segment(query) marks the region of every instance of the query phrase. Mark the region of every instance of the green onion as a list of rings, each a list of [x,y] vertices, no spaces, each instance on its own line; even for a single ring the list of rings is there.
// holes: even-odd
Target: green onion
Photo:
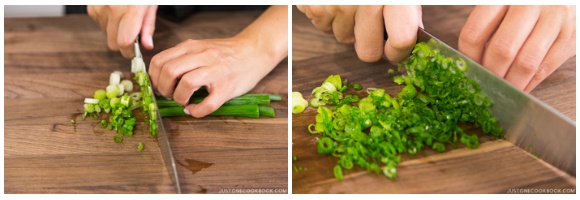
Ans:
[[[322,154],[327,154],[332,152],[334,147],[333,140],[327,137],[322,137],[324,138],[319,139],[318,144],[318,152]]]
[[[101,128],[104,129],[107,127],[107,121],[105,120],[101,120],[100,125]]]
[[[343,176],[342,169],[340,165],[335,165],[333,169],[335,178],[337,178],[339,180],[343,180]]]
[[[245,105],[249,104],[264,105],[270,104],[270,95],[264,94],[258,94],[260,95],[254,94],[245,94],[247,95],[242,95],[238,97],[233,98],[225,102],[223,105]],[[182,106],[175,102],[176,101],[166,99],[163,97],[156,97],[156,101],[157,101],[159,107],[171,107]],[[197,104],[203,101],[205,97],[192,97],[189,102],[189,103],[193,104]]]
[[[301,113],[306,109],[308,105],[308,101],[305,100],[300,92],[292,92],[292,113],[296,114]]]
[[[95,91],[94,95],[94,99],[102,100],[106,98],[107,97],[106,95],[106,91],[102,89],[98,89],[100,90]]]
[[[113,137],[113,141],[116,143],[122,143],[123,139],[123,137],[118,135],[116,135]]]
[[[348,95],[343,98],[344,89],[334,84],[341,78],[333,74],[312,91],[313,97],[310,101],[311,106],[318,108],[315,123],[308,125],[308,131],[312,134],[321,134],[316,150],[321,154],[329,154],[338,158],[337,164],[334,168],[335,176],[339,181],[343,178],[342,169],[351,169],[356,165],[371,172],[380,173],[389,178],[393,179],[397,177],[396,166],[400,163],[401,153],[416,154],[427,146],[439,152],[445,152],[447,144],[454,148],[457,142],[463,143],[469,148],[478,148],[480,140],[476,134],[467,135],[457,123],[461,122],[472,123],[477,127],[481,127],[484,133],[498,137],[502,137],[503,128],[498,125],[498,120],[490,115],[487,109],[494,104],[480,92],[479,84],[465,77],[463,73],[466,69],[465,61],[445,57],[436,50],[432,50],[426,43],[417,43],[409,59],[399,64],[399,71],[402,66],[406,67],[407,74],[392,77],[394,82],[405,87],[396,95],[392,96],[380,88],[367,88],[367,97]]]
[[[220,107],[209,115],[218,116],[235,116],[253,118],[259,118],[260,114],[260,109],[258,105],[225,105]],[[162,117],[185,116],[187,116],[184,111],[184,106],[176,106],[172,107],[159,108],[159,112]]]
[[[107,98],[112,99],[119,96],[120,95],[120,91],[118,87],[115,85],[110,85],[108,86],[107,86],[106,90],[106,94]]]
[[[355,83],[356,84],[352,84],[351,86],[354,90],[358,91],[362,90],[362,88],[361,84]]]
[[[275,117],[275,110],[273,108],[265,106],[259,106],[259,114],[260,116],[273,117],[271,118]]]
[[[141,142],[139,142],[138,145],[138,149],[139,151],[143,151],[144,149],[144,144]]]
[[[132,92],[133,90],[133,84],[131,80],[124,80],[120,82],[120,85],[122,85],[124,89],[124,91],[128,92]]]

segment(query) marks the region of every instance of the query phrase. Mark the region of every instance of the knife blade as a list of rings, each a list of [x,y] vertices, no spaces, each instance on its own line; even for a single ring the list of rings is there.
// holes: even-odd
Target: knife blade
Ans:
[[[158,145],[159,145],[165,167],[167,170],[168,174],[176,188],[176,192],[181,195],[181,188],[178,173],[176,167],[175,161],[172,150],[170,145],[168,136],[164,128],[164,125],[162,121],[161,116],[159,112],[159,108],[155,98],[153,98],[157,114],[156,118],[157,128],[158,126],[157,133]],[[134,45],[135,57],[134,59],[140,59],[144,64],[138,41],[136,41]],[[149,77],[149,87],[148,87],[150,94],[154,94],[151,85],[151,81]]]
[[[493,102],[493,106],[489,110],[491,114],[499,120],[499,124],[505,129],[504,133],[507,140],[522,149],[535,155],[539,158],[567,173],[575,177],[576,167],[576,133],[575,122],[553,108],[534,97],[516,88],[510,84],[468,57],[454,49],[421,28],[418,29],[417,42],[426,42],[431,48],[439,50],[442,55],[456,59],[462,59],[465,61],[467,68],[465,72],[466,77],[478,82],[481,87],[481,92],[485,95]]]

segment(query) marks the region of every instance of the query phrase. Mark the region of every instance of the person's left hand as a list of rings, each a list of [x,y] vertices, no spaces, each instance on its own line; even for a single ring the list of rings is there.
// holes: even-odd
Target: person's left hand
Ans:
[[[185,112],[195,117],[203,117],[217,110],[225,101],[245,93],[250,90],[276,65],[277,61],[271,62],[272,58],[262,52],[257,45],[241,37],[222,39],[196,40],[187,40],[154,56],[151,61],[150,68],[150,75],[154,90],[159,92],[163,97],[172,98],[179,104],[185,106]],[[188,104],[189,100],[193,93],[205,85],[210,94],[200,104]]]
[[[575,54],[576,35],[575,30],[575,6],[477,6],[470,15],[460,34],[458,49],[475,61],[480,63],[497,75],[505,79],[521,90],[529,92],[567,60]]]

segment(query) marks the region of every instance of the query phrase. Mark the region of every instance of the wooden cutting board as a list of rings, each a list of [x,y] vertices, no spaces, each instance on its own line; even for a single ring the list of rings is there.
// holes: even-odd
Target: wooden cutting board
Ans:
[[[122,58],[119,52],[112,52],[107,49],[105,36],[96,23],[85,15],[71,15],[57,18],[39,18],[5,19],[4,114],[4,193],[171,193],[175,191],[164,166],[156,138],[151,137],[144,122],[138,123],[134,137],[125,137],[122,144],[113,143],[114,132],[100,129],[97,121],[92,119],[82,120],[84,97],[92,97],[95,90],[106,87],[110,73],[116,70],[125,71],[129,76],[130,60]],[[288,61],[284,60],[250,92],[257,93],[270,93],[282,95],[282,101],[270,104],[276,111],[276,118],[249,119],[234,117],[209,117],[198,119],[183,117],[164,119],[185,193],[231,193],[233,189],[273,189],[267,191],[278,193],[288,193],[288,114],[287,109]],[[261,13],[254,11],[199,13],[178,24],[159,19],[156,27],[154,51],[143,51],[145,62],[148,63],[153,55],[188,38],[198,39],[233,36]],[[137,150],[137,142],[143,142],[146,148],[142,153]],[[233,192],[248,193],[254,190],[238,190]],[[71,124],[71,119],[76,120],[76,124]]]
[[[316,109],[308,108],[303,114],[292,114],[292,155],[298,159],[292,162],[292,166],[303,170],[292,171],[292,193],[511,193],[510,189],[531,188],[545,188],[575,189],[575,178],[543,162],[531,154],[504,140],[486,136],[478,149],[468,149],[461,145],[444,153],[438,153],[427,148],[421,153],[413,157],[403,156],[403,162],[397,167],[398,178],[391,180],[380,174],[371,173],[357,167],[352,170],[343,170],[344,180],[340,181],[334,178],[333,169],[337,159],[328,155],[317,154],[317,135],[311,135],[307,130],[307,126],[315,122]],[[352,46],[337,43],[332,35],[326,35],[315,29],[306,17],[294,8],[293,13],[293,37],[292,90],[300,92],[309,100],[312,89],[320,85],[330,74],[338,74],[351,83],[360,83],[364,88],[371,87],[385,88],[390,95],[396,95],[402,88],[392,82],[392,76],[387,74],[388,69],[395,69],[397,67],[384,61],[373,63],[364,63],[358,59]],[[568,61],[550,77],[534,90],[533,95],[546,102],[575,120],[575,72],[575,57]],[[423,6],[423,19],[427,30],[456,47],[458,34],[472,6]],[[465,131],[482,135],[481,130],[471,126],[464,126]],[[357,92],[365,97],[364,92]]]

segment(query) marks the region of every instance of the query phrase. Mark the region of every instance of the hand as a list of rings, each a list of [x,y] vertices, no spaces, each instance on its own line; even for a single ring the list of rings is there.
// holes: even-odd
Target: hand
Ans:
[[[307,16],[312,22],[315,27],[329,34],[333,34],[339,42],[346,43],[353,43],[358,56],[362,61],[369,62],[377,61],[382,58],[383,53],[391,62],[398,62],[406,59],[409,55],[416,41],[418,27],[423,27],[421,6],[297,6],[297,8]],[[389,37],[384,44],[384,33],[385,27]]]
[[[272,6],[255,21],[234,37],[222,39],[194,40],[187,40],[174,47],[161,52],[152,58],[149,71],[154,90],[159,92],[163,97],[172,98],[179,104],[185,106],[185,112],[195,117],[203,117],[217,110],[225,101],[248,92],[280,62],[287,54],[288,45],[287,22],[287,6]],[[203,86],[207,87],[210,95],[198,104],[189,104],[189,100],[193,93]]]
[[[575,55],[575,23],[575,6],[477,6],[470,15],[459,37],[459,50],[494,73],[526,92],[530,92],[534,88],[568,59]]]
[[[134,57],[134,49],[133,45],[139,33],[141,34],[141,44],[147,49],[153,49],[153,42],[152,37],[155,27],[155,21],[157,6],[88,6],[87,10],[90,17],[99,24],[102,29],[107,33],[107,42],[108,46],[111,50],[118,51],[126,58],[130,58]]]

